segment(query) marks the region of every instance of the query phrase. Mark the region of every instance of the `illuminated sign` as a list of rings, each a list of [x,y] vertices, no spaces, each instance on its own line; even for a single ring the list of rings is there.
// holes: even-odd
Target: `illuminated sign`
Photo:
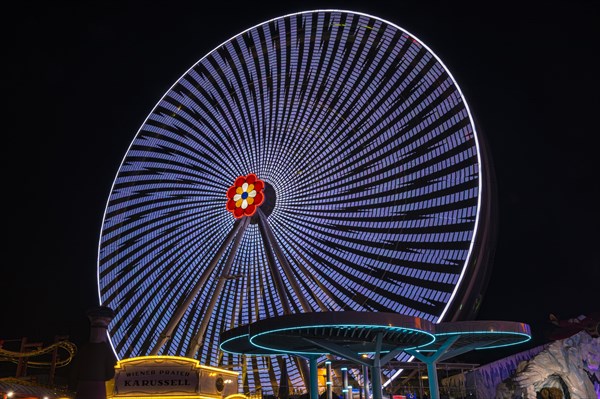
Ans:
[[[237,373],[212,367],[203,366],[196,360],[182,357],[164,356],[151,356],[120,360],[117,365],[111,397],[151,396],[156,395],[174,395],[186,397],[211,397],[220,398],[237,393]]]

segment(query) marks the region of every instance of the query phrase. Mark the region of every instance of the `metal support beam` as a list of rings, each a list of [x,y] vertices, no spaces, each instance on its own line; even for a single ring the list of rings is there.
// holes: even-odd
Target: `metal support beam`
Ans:
[[[303,338],[303,340],[324,349],[329,353],[331,353],[361,365],[365,368],[369,368],[371,377],[373,399],[382,399],[381,367],[387,363],[404,350],[401,346],[389,351],[385,356],[381,357],[381,352],[384,332],[377,332],[375,349],[373,359],[365,358],[358,353],[326,340]],[[368,392],[364,392],[367,398]],[[348,389],[345,385],[343,389]],[[367,382],[364,383],[366,387]]]
[[[369,380],[369,371],[368,373],[369,368],[364,365],[362,365],[363,381],[363,387],[364,399],[370,399]]]
[[[290,265],[279,245],[264,213],[258,207],[257,212],[259,219],[259,225],[261,228],[261,232],[264,232],[268,241],[274,252],[286,276],[288,281],[296,296],[304,312],[311,312],[313,310],[302,292],[294,275]]]
[[[268,264],[274,281],[276,290],[282,303],[284,314],[291,314],[291,307],[283,280],[276,266],[273,254],[277,258],[290,285],[297,297],[304,312],[311,312],[312,310],[306,299],[302,293],[298,284],[292,273],[291,268],[280,247],[271,229],[266,217],[260,208],[257,208],[258,224],[263,242]],[[305,386],[309,386],[310,382],[310,367],[308,367],[308,377],[306,372],[307,365],[305,360],[296,358],[296,362],[300,370]]]
[[[357,353],[345,348],[341,346],[328,341],[316,339],[303,338],[303,340],[324,349],[329,353],[331,353],[360,364],[368,366],[372,366],[372,362],[369,358],[364,358]]]
[[[415,357],[427,365],[427,369],[430,394],[431,399],[439,399],[439,387],[437,375],[437,361],[441,359],[442,357],[460,337],[460,335],[455,335],[449,337],[438,349],[433,352],[420,352],[415,349],[406,349],[405,352]]]
[[[305,358],[303,358],[298,356],[294,356],[293,359],[297,366],[300,372],[302,380],[303,380],[305,386],[308,387],[310,386],[310,368],[308,363]]]
[[[404,347],[399,347],[392,350],[382,357],[381,358],[380,362],[382,366],[388,363],[398,355],[404,351]]]
[[[317,356],[308,356],[310,372],[310,378],[309,399],[318,399],[319,395],[318,388],[318,375]]]
[[[187,296],[185,300],[177,309],[169,321],[169,322],[161,334],[159,339],[150,353],[150,355],[157,355],[160,350],[171,336],[175,328],[192,302],[204,285],[233,239],[241,228],[242,224],[242,220],[237,220],[233,225],[232,229],[226,237],[222,244],[203,273],[201,277],[196,283],[193,288]]]
[[[241,222],[240,229],[236,235],[235,239],[225,264],[222,270],[221,275],[214,290],[199,327],[195,335],[191,341],[191,345],[188,349],[186,356],[192,358],[196,355],[210,320],[210,316],[214,310],[214,308],[224,286],[227,278],[229,274],[240,243],[244,233],[250,221],[250,217],[244,217]]]
[[[284,314],[291,314],[291,306],[288,299],[282,277],[281,276],[277,268],[275,261],[275,256],[272,249],[266,228],[259,216],[259,231],[261,234],[261,238],[263,242],[263,246],[267,260],[267,264],[269,267],[270,273],[273,280],[275,289],[281,302]]]
[[[446,351],[438,360],[438,363],[443,361],[460,355],[467,352],[483,347],[491,346],[499,340],[492,340],[490,341],[481,341],[473,343],[469,345],[461,346],[460,348]]]
[[[333,396],[332,383],[333,385],[332,376],[331,361],[327,361],[325,362],[326,372],[326,395],[327,393],[326,399],[333,399]]]
[[[376,343],[375,352],[373,360],[373,365],[371,368],[371,375],[372,383],[373,399],[382,399],[382,393],[381,370],[381,360],[380,353],[382,344],[383,336],[383,332],[378,332],[376,338]]]
[[[341,369],[342,375],[343,384],[342,387],[342,391],[344,398],[344,399],[348,399],[348,371],[346,367],[342,367]]]

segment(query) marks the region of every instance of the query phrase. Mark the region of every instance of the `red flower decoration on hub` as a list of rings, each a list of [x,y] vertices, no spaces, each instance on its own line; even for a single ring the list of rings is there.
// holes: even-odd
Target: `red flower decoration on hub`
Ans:
[[[262,204],[264,200],[263,190],[265,185],[263,181],[257,178],[255,174],[251,173],[246,176],[241,176],[236,179],[234,184],[227,190],[227,198],[228,198],[226,207],[228,211],[232,212],[233,216],[238,219],[244,216],[252,216],[256,212],[256,208]]]

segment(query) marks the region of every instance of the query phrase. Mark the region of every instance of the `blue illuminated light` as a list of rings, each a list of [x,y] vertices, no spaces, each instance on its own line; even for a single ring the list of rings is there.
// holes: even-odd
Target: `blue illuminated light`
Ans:
[[[501,331],[466,331],[464,332],[438,333],[436,336],[454,336],[459,335],[463,336],[476,335],[483,335],[487,334],[492,335],[498,335],[501,339],[506,340],[508,336],[518,336],[524,338],[517,341],[511,339],[509,343],[496,345],[486,346],[474,348],[474,350],[482,350],[503,347],[511,346],[527,342],[531,339],[531,335],[526,333],[513,332]]]
[[[426,331],[403,327],[396,327],[372,325],[361,325],[357,324],[351,325],[342,325],[308,325],[270,330],[255,334],[250,337],[250,343],[258,348],[285,353],[289,353],[289,350],[284,350],[258,344],[255,340],[264,335],[270,335],[282,332],[327,327],[359,329],[359,328],[366,329],[380,329],[384,328],[388,331],[395,331],[405,333],[417,333],[429,336],[431,341],[415,347],[409,347],[405,349],[413,349],[420,346],[424,346],[432,344],[436,339],[435,335]],[[323,352],[313,352],[297,350],[298,353],[320,355],[328,353],[327,351]],[[371,352],[363,352],[366,353],[373,353]]]

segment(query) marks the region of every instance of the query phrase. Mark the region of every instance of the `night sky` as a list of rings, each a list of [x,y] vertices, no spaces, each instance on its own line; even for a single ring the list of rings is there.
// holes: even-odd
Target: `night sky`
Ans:
[[[496,177],[498,209],[498,237],[490,282],[478,315],[479,320],[495,319],[525,322],[532,326],[534,338],[529,345],[510,349],[510,354],[545,341],[551,312],[565,319],[599,310],[600,267],[598,130],[600,67],[600,50],[593,37],[600,37],[600,3],[592,1],[531,2],[524,9],[522,3],[486,2],[476,8],[450,1],[362,2],[289,2],[285,4],[236,6],[226,2],[183,1],[146,3],[141,2],[17,3],[13,12],[2,12],[2,108],[4,229],[0,313],[0,340],[25,338],[50,343],[56,335],[66,335],[78,345],[87,342],[90,327],[84,311],[98,303],[96,265],[103,212],[121,160],[146,116],[171,85],[200,58],[233,36],[257,24],[285,14],[312,9],[338,8],[367,13],[393,22],[417,37],[439,56],[456,79],[490,148]],[[486,359],[498,358],[506,353],[497,352]],[[475,355],[467,360],[484,361]]]

